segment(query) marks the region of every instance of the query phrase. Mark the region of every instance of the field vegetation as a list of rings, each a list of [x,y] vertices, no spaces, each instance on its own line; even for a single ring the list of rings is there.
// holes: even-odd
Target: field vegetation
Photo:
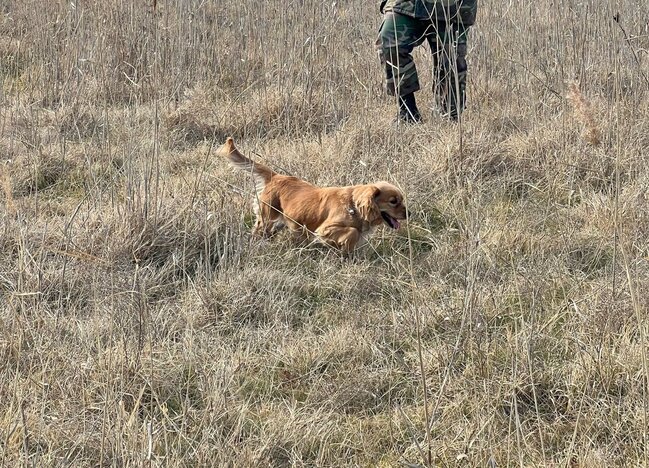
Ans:
[[[429,52],[422,48],[415,55],[425,89],[418,96],[426,123],[407,128],[393,126],[396,104],[385,95],[374,43],[380,22],[378,2],[340,1],[56,0],[5,0],[0,6],[0,466],[547,466],[580,467],[645,466],[649,464],[649,382],[647,300],[649,285],[649,4],[643,0],[560,2],[481,1],[477,25],[469,32],[469,107],[458,125],[433,114]],[[215,149],[232,135],[242,152],[277,169],[323,185],[348,185],[388,179],[406,192],[412,219],[398,232],[383,229],[351,260],[318,246],[297,246],[283,234],[269,242],[250,238],[252,181],[215,157]]]

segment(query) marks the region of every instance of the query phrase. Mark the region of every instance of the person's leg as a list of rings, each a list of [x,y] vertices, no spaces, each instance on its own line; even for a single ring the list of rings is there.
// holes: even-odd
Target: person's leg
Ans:
[[[457,25],[437,23],[437,33],[427,36],[433,57],[434,71],[434,88],[438,109],[442,115],[452,120],[457,120],[465,107],[466,101],[466,87],[467,65],[466,59],[467,45],[467,36],[468,28],[458,27]]]
[[[387,12],[384,17],[376,44],[380,60],[385,69],[386,89],[389,95],[399,97],[399,119],[408,122],[420,122],[420,114],[417,108],[414,93],[420,89],[416,67],[411,54],[413,48],[423,42],[426,32],[426,24],[422,21],[392,12]]]

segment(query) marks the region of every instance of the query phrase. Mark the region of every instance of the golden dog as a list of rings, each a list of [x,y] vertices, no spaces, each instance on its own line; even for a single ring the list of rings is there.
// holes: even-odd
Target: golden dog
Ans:
[[[312,235],[324,243],[334,246],[347,253],[353,251],[360,240],[371,234],[374,229],[384,223],[393,229],[399,229],[401,220],[407,219],[407,213],[402,192],[394,185],[383,181],[372,184],[341,187],[318,187],[295,177],[278,174],[265,165],[254,162],[240,153],[235,146],[231,137],[218,151],[219,155],[228,159],[232,165],[251,174],[255,179],[258,199],[255,208],[257,217],[254,234],[270,237],[284,226],[288,226],[292,232],[301,236]]]

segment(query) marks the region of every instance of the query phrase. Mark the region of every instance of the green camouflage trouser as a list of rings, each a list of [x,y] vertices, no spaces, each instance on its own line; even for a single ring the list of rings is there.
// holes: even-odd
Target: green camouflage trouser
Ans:
[[[434,90],[439,111],[455,119],[465,107],[465,93],[467,69],[466,59],[468,27],[455,24],[418,19],[392,12],[386,11],[376,44],[381,62],[385,68],[387,93],[391,95],[407,95],[420,89],[417,71],[411,54],[413,49],[427,40],[433,56]]]

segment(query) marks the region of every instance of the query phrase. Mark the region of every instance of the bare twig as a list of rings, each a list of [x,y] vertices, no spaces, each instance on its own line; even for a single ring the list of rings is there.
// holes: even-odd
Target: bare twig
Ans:
[[[613,21],[617,24],[621,31],[624,37],[624,39],[629,48],[635,61],[638,66],[639,73],[640,73],[649,89],[649,79],[644,72],[637,53],[631,42],[630,38],[626,31],[621,22],[621,16],[619,12],[613,16]]]

